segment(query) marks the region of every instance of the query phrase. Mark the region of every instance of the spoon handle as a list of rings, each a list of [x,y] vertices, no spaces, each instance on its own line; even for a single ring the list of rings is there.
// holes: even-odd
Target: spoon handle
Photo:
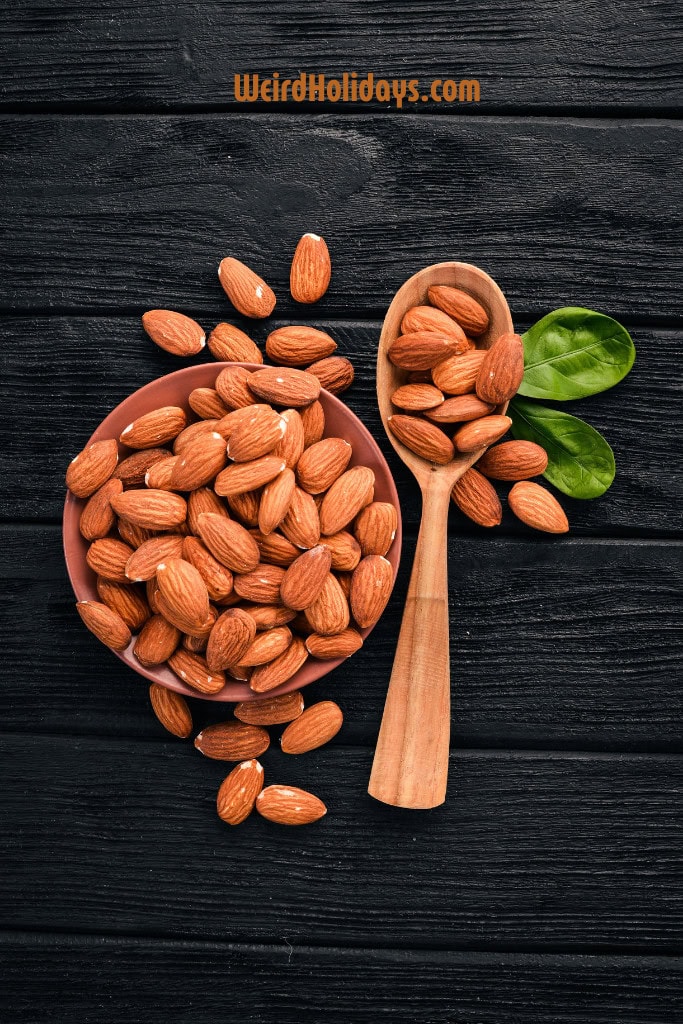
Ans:
[[[386,803],[407,808],[431,808],[444,802],[447,781],[450,726],[450,675],[447,565],[447,526],[450,485],[435,472],[429,476],[423,488],[422,518],[404,613],[368,789],[370,795]]]

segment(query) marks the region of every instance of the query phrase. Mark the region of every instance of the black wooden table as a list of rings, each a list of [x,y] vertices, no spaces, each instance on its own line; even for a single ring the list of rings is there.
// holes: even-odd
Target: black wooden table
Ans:
[[[0,548],[2,639],[1,1018],[13,1024],[40,1022],[362,1022],[671,1024],[681,1019],[680,666],[676,613],[680,567],[680,325],[681,237],[680,8],[673,0],[428,3],[159,2],[42,4],[18,0],[3,9],[1,76],[3,403]],[[361,653],[310,692],[340,701],[347,721],[333,745],[296,760],[269,752],[272,771],[323,796],[331,811],[316,827],[286,831],[255,817],[233,831],[216,819],[213,799],[225,769],[163,733],[149,710],[146,684],[85,632],[75,612],[60,550],[64,466],[110,409],[134,389],[179,365],[144,338],[138,318],[145,309],[162,306],[186,311],[207,327],[233,316],[215,278],[219,258],[233,253],[260,270],[278,292],[277,324],[302,320],[287,291],[288,259],[301,232],[324,233],[332,250],[335,277],[328,296],[302,316],[330,330],[358,370],[348,401],[378,438],[396,475],[407,529],[400,580],[384,620]],[[434,812],[400,812],[370,800],[366,787],[419,519],[418,491],[384,439],[374,402],[373,367],[382,314],[401,281],[424,265],[452,257],[482,265],[505,289],[519,330],[558,305],[584,305],[616,316],[631,329],[639,354],[626,383],[580,405],[580,413],[608,437],[619,469],[613,488],[597,502],[565,502],[573,529],[565,539],[534,535],[506,514],[502,528],[487,533],[452,512],[449,547],[452,604],[453,744],[448,802]],[[233,73],[278,71],[479,78],[480,104],[245,106],[232,100]],[[217,709],[193,702],[197,722],[216,720]]]

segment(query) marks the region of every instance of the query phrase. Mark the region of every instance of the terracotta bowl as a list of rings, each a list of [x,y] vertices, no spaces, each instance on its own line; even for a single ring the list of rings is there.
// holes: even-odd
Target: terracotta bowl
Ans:
[[[152,409],[169,405],[179,405],[194,419],[186,398],[190,392],[198,387],[212,387],[217,375],[227,363],[211,363],[188,367],[153,381],[132,394],[105,418],[88,442],[117,437],[131,421]],[[387,556],[392,566],[395,580],[400,558],[402,535],[400,505],[395,485],[387,463],[374,439],[364,425],[338,398],[324,390],[319,394],[326,418],[325,436],[338,436],[350,441],[354,450],[349,466],[364,465],[373,469],[376,479],[375,500],[393,503],[398,513],[398,526],[395,538]],[[66,564],[73,590],[78,600],[98,600],[95,575],[86,563],[88,543],[79,532],[79,518],[85,502],[67,492],[63,520],[63,540]],[[144,677],[186,695],[214,701],[239,701],[257,699],[260,695],[253,693],[245,682],[228,681],[222,691],[212,695],[201,695],[187,686],[166,666],[149,669],[142,666],[133,655],[134,640],[124,652],[115,652],[128,666]],[[345,659],[319,661],[309,658],[302,668],[283,685],[269,692],[269,696],[289,692],[309,684],[329,673]],[[239,364],[256,371],[264,368],[258,364]],[[120,445],[121,458],[131,451]],[[365,638],[371,631],[371,627],[361,631]]]

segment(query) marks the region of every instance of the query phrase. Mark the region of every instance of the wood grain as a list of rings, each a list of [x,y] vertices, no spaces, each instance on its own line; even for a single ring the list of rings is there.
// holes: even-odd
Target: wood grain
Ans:
[[[186,1024],[189,1011],[195,1024],[236,1024],[247,1019],[252,1024],[301,1024],[323,1008],[328,1024],[371,1024],[383,1015],[399,1024],[413,1024],[417,1018],[430,1024],[489,1024],[577,1024],[669,1024],[681,1016],[681,961],[675,958],[468,952],[312,948],[290,942],[285,923],[274,946],[125,938],[8,934],[0,937],[0,961],[3,971],[3,1002],[13,1024],[33,1024],[37,1020],[58,1024],[85,1019],[91,1024]],[[26,985],[26,963],[31,963],[32,985]],[[78,984],[65,984],[65,979],[78,979]]]
[[[682,836],[676,801],[682,780],[682,759],[663,755],[605,755],[464,751],[451,758],[450,799],[438,810],[421,814],[380,805],[365,794],[372,753],[351,748],[322,749],[295,760],[273,748],[263,758],[266,782],[288,783],[313,791],[325,801],[330,813],[312,828],[285,829],[255,816],[232,830],[215,815],[215,793],[230,766],[202,758],[190,743],[32,737],[4,735],[0,746],[5,809],[13,827],[0,835],[0,902],[4,927],[261,941],[285,934],[291,943],[433,946],[510,943],[561,944],[565,951],[595,947],[673,952],[681,942],[680,870],[674,851]]]
[[[62,510],[64,470],[69,462],[109,411],[136,388],[185,364],[158,349],[145,336],[137,318],[71,317],[0,318],[3,348],[4,396],[13,416],[0,422],[0,517],[7,519],[59,519]],[[683,500],[682,475],[677,472],[679,435],[671,373],[681,341],[677,332],[632,327],[637,350],[637,361],[629,377],[615,389],[581,402],[564,403],[562,407],[585,419],[606,435],[615,452],[618,472],[614,486],[597,501],[572,501],[562,496],[574,534],[677,534],[681,531]],[[415,529],[419,522],[419,490],[410,474],[396,456],[382,429],[374,387],[380,322],[367,324],[322,320],[315,321],[337,339],[340,353],[350,357],[356,368],[356,381],[343,398],[371,430],[389,461],[401,497],[404,525]],[[450,519],[452,531],[483,537],[499,535],[475,526],[453,507]],[[282,320],[263,325],[244,325],[262,345],[266,334]],[[532,536],[507,510],[502,530]],[[217,302],[211,314],[201,324],[208,330],[228,312]],[[515,327],[523,331],[530,323],[515,316]],[[22,487],[15,486],[17,467],[21,467]]]
[[[678,290],[682,261],[678,238],[682,210],[681,123],[664,121],[425,117],[409,114],[356,117],[237,115],[232,116],[88,117],[2,117],[1,124],[5,228],[0,260],[0,307],[5,310],[134,311],[162,306],[200,315],[213,308],[228,316],[229,302],[221,297],[216,275],[219,259],[232,253],[254,267],[279,294],[278,315],[301,317],[300,309],[286,299],[289,262],[298,238],[306,229],[321,232],[329,243],[333,266],[332,283],[315,316],[382,317],[397,286],[420,268],[447,259],[460,259],[482,267],[500,284],[515,315],[543,313],[560,305],[581,304],[623,317],[681,318]]]
[[[233,73],[280,71],[283,78],[304,69],[336,75],[353,70],[391,77],[475,77],[481,81],[482,107],[506,109],[545,107],[654,110],[679,103],[680,71],[673,56],[682,33],[674,2],[621,1],[618,12],[592,0],[578,6],[567,0],[503,0],[494,11],[481,0],[458,6],[457,14],[448,0],[432,0],[427,8],[416,0],[402,4],[399,18],[392,3],[352,0],[341,7],[326,0],[312,8],[290,0],[216,0],[198,5],[146,2],[133,6],[120,0],[101,5],[85,0],[49,12],[35,0],[22,0],[9,8],[3,35],[4,103],[71,104],[77,109],[97,104],[166,107],[176,105],[231,104]]]
[[[451,537],[449,542],[451,647],[454,705],[451,723],[456,747],[486,745],[547,747],[681,749],[682,692],[678,680],[683,673],[676,607],[681,587],[680,547],[669,542],[527,541],[488,537],[479,539]],[[0,690],[0,714],[4,729],[87,735],[162,737],[163,733],[150,712],[145,681],[121,664],[84,629],[75,611],[63,563],[60,532],[56,527],[7,527],[0,528],[0,576],[6,600],[0,605],[0,633],[3,637],[3,681]],[[361,651],[329,677],[306,690],[306,699],[334,699],[345,711],[344,741],[373,746],[389,680],[415,538],[407,540],[397,586],[381,624]],[[226,712],[195,700],[193,707],[198,724],[210,721]]]

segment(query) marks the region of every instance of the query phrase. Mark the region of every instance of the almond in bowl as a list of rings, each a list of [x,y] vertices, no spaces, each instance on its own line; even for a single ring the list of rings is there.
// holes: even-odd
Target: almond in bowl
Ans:
[[[156,684],[181,694],[212,700],[244,702],[291,693],[326,674],[357,650],[382,614],[393,588],[402,544],[398,496],[388,466],[372,436],[352,412],[313,375],[298,368],[216,363],[189,367],[155,381],[133,394],[106,418],[69,469],[63,533],[67,567],[83,622],[130,667]]]

